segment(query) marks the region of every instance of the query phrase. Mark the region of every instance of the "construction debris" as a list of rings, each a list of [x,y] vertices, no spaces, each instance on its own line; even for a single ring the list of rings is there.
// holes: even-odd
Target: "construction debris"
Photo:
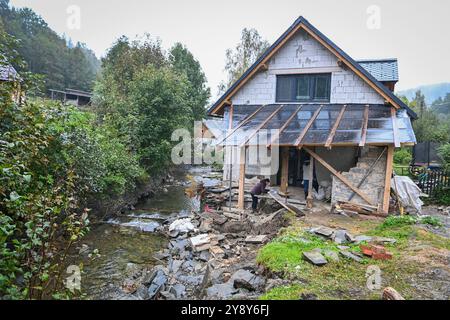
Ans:
[[[243,240],[247,243],[259,244],[267,242],[268,238],[267,235],[258,235],[256,236],[247,236],[245,240]]]
[[[382,300],[405,300],[396,290],[390,287],[386,287],[383,291],[382,296]]]

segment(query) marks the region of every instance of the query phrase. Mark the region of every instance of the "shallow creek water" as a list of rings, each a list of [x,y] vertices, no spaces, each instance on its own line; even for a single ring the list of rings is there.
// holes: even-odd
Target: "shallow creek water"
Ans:
[[[157,228],[168,218],[181,217],[189,213],[195,204],[193,200],[185,195],[185,189],[192,181],[203,182],[206,187],[217,184],[220,180],[205,178],[201,176],[210,173],[210,168],[192,168],[187,171],[177,171],[174,175],[174,182],[166,186],[167,192],[160,191],[152,197],[137,205],[136,209],[91,227],[91,230],[71,258],[73,264],[83,264],[83,271],[81,281],[82,294],[84,299],[119,299],[126,298],[126,294],[122,291],[121,287],[126,275],[127,265],[131,263],[150,268],[158,263],[153,257],[154,253],[167,245],[167,239],[157,232]],[[90,259],[87,255],[97,248],[99,256],[94,255]]]

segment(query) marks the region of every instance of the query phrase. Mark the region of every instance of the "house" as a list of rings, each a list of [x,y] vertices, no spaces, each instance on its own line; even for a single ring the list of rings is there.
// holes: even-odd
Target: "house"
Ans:
[[[79,106],[83,106],[90,105],[92,96],[92,93],[87,92],[79,90],[71,89],[68,88],[64,91],[52,89],[48,91],[50,91],[50,98],[53,100],[59,100],[65,103],[74,104],[72,105]]]
[[[303,165],[308,160],[312,159],[310,169],[318,185],[331,188],[331,203],[350,202],[375,208],[379,212],[388,214],[389,206],[394,148],[414,145],[416,140],[410,121],[418,116],[393,94],[398,77],[397,59],[355,61],[303,17],[299,17],[275,42],[207,111],[210,116],[222,117],[228,132],[218,143],[224,147],[225,155],[224,179],[239,182],[238,208],[244,209],[244,186],[246,177],[259,176],[270,177],[272,184],[279,185],[281,194],[288,194],[290,188],[303,186]],[[314,185],[311,180],[308,198],[312,196],[311,190]],[[269,162],[260,160],[265,157],[269,158]],[[261,154],[261,149],[265,149],[266,154]]]
[[[20,101],[22,97],[21,82],[22,80],[17,72],[14,67],[7,62],[0,62],[0,85],[3,83],[8,83],[12,85],[13,86],[12,95],[12,99],[17,102],[21,102]]]

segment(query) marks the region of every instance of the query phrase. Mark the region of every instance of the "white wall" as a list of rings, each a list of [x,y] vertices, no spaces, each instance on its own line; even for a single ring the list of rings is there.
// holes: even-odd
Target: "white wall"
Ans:
[[[318,42],[312,38],[305,31],[301,30],[282,47],[270,60],[267,71],[258,73],[243,86],[231,99],[234,105],[245,104],[266,104],[275,103],[276,83],[276,74],[319,73],[332,73],[331,90],[330,103],[351,103],[374,104],[384,104],[384,99],[360,78],[350,70],[346,70],[338,66],[337,58]]]

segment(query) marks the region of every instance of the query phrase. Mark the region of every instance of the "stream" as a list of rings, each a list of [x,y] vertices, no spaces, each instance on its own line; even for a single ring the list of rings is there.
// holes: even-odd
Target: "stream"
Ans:
[[[220,180],[216,179],[204,178],[203,175],[211,173],[211,169],[206,167],[195,167],[185,170],[176,170],[166,185],[152,197],[136,205],[135,209],[93,226],[71,258],[72,263],[78,265],[82,264],[81,289],[83,299],[103,300],[108,299],[126,299],[127,295],[122,288],[122,284],[132,266],[146,267],[150,269],[159,262],[152,256],[167,244],[167,238],[158,232],[160,226],[168,219],[174,219],[188,215],[193,207],[198,204],[186,195],[185,189],[194,182],[202,182],[206,186],[213,186],[219,184]]]

